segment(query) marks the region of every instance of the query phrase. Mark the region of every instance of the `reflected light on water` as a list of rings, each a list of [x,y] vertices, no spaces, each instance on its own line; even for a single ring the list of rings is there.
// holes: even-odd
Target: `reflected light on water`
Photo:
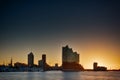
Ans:
[[[89,71],[79,72],[70,72],[54,71],[49,71],[47,72],[4,72],[0,73],[0,80],[19,80],[17,79],[22,80],[119,80],[120,78],[120,72],[118,71],[116,72],[115,70],[114,72],[110,71],[106,71],[102,72],[103,71],[97,72],[90,71],[88,72]]]

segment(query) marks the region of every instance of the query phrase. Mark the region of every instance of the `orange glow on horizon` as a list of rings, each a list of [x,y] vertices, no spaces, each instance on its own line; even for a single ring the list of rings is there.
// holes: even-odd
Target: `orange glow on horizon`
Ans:
[[[119,59],[120,54],[120,50],[118,45],[108,42],[105,41],[105,42],[98,43],[96,40],[96,42],[92,41],[86,41],[88,42],[84,42],[84,44],[80,43],[82,44],[75,43],[70,45],[71,48],[74,48],[72,49],[80,54],[80,61],[79,63],[86,69],[93,69],[93,63],[96,62],[98,63],[98,66],[104,66],[108,68],[109,69],[120,69],[120,57]],[[35,47],[35,50],[33,50],[34,58],[35,59],[34,62],[36,64],[38,64],[38,60],[40,60],[42,55],[42,54],[46,54],[47,58],[47,63],[53,66],[54,66],[56,62],[57,63],[58,63],[60,67],[62,63],[62,49],[63,43],[62,46],[58,45],[56,46],[55,44],[53,47],[49,46],[42,48],[43,46],[42,47],[40,46]],[[8,64],[10,61],[11,56],[13,59],[14,64],[16,62],[20,62],[27,63],[27,54],[32,51],[30,51],[25,49],[21,50],[23,49],[12,49],[14,50],[9,50],[9,52],[11,54],[7,54],[8,52],[7,50],[3,51],[8,55],[1,54],[0,59],[0,64],[3,64],[3,62],[6,64]],[[40,49],[37,48],[39,47]],[[1,53],[3,53],[2,51]]]

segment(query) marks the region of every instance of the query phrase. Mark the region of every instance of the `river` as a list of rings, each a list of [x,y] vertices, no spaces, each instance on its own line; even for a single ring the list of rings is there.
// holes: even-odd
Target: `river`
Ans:
[[[48,71],[46,72],[0,72],[0,80],[120,80],[120,71],[100,71],[98,72],[90,71],[74,72],[70,72],[54,71]]]

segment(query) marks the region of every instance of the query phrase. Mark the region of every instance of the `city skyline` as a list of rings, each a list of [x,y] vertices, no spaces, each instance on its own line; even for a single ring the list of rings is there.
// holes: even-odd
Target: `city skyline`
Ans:
[[[4,64],[2,63],[8,64],[10,61],[11,57],[13,58],[13,62],[16,61],[27,63],[27,55],[29,52],[33,52],[35,57],[34,61],[36,65],[40,59],[42,54],[46,54],[47,56],[47,60],[48,64],[53,65],[57,62],[60,66],[62,63],[61,59],[62,59],[61,55],[62,51],[61,47],[68,44],[75,51],[81,56],[80,61],[81,64],[87,69],[92,69],[93,67],[93,62],[99,62],[98,66],[105,66],[109,69],[120,69],[120,57],[119,59],[120,53],[120,19],[120,4],[119,6],[120,1],[116,0],[96,0],[98,1],[90,0],[77,0],[61,1],[63,0],[57,1],[51,1],[47,0],[43,1],[42,0],[38,1],[37,0],[31,1],[23,0],[17,1],[19,0],[1,0],[0,14],[0,64]]]
[[[52,65],[49,63],[49,60],[46,59],[45,60],[47,60],[48,62],[47,63],[48,63],[48,65],[50,65],[50,66],[55,66],[55,64],[58,64],[59,66],[62,66],[62,64],[63,62],[62,61],[63,61],[63,59],[65,60],[67,59],[68,62],[70,61],[71,62],[71,61],[78,61],[77,63],[83,66],[84,67],[79,61],[81,59],[80,56],[79,57],[77,55],[81,55],[76,52],[74,52],[72,51],[72,48],[69,48],[69,46],[67,45],[65,47],[62,47],[63,50],[62,50],[62,53],[61,53],[62,55],[61,56],[64,58],[61,58],[61,64],[58,64],[59,62],[53,63]],[[42,54],[42,57],[37,60],[37,65],[36,62],[33,61],[36,61],[35,58],[34,58],[35,54],[33,52],[30,52],[27,54],[27,57],[26,60],[27,60],[27,62],[20,62],[20,61],[15,61],[13,60],[13,57],[11,57],[8,63],[3,62],[2,64],[0,64],[0,65],[14,66],[13,64],[15,63],[21,63],[24,64],[24,63],[30,67],[33,67],[35,65],[39,66],[39,61],[42,61],[40,59],[43,59],[43,56],[45,55],[46,56],[46,54]],[[66,52],[65,53],[63,52],[64,50],[66,51],[65,49],[63,49],[63,48],[68,48],[69,50],[67,50],[67,52]],[[112,70],[112,69],[120,69],[120,68],[110,68],[108,70]],[[65,58],[65,54],[69,56],[68,59],[67,58]],[[93,69],[93,66],[91,64],[92,68],[85,68],[85,69]],[[93,63],[96,63],[97,61],[93,61]],[[105,65],[99,65],[101,67]],[[76,55],[76,60],[74,56]],[[63,54],[64,54],[64,57],[63,57]],[[77,59],[77,58],[80,58],[80,59]],[[75,54],[73,55],[73,54]],[[54,57],[53,58],[54,59]],[[45,62],[46,63],[46,61]],[[72,52],[72,53],[71,53]],[[76,55],[77,54],[77,55]],[[74,59],[75,59],[75,60]],[[99,62],[98,62],[99,63]],[[108,66],[107,66],[108,67]]]

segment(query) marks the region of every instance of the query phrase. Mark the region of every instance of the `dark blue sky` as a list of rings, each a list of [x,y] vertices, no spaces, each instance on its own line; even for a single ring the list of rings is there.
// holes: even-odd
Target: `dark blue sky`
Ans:
[[[120,4],[119,6],[120,1],[118,0],[75,0],[77,1],[71,0],[67,1],[61,0],[54,1],[54,0],[28,0],[1,0],[0,12],[0,31],[1,41],[0,41],[2,45],[5,45],[5,43],[14,42],[20,42],[20,41],[24,42],[41,40],[46,41],[45,39],[68,39],[68,40],[72,38],[80,38],[84,36],[86,37],[93,36],[97,37],[102,36],[106,36],[116,38],[119,43],[120,25]]]
[[[112,42],[110,43],[114,43],[118,45],[116,46],[120,46],[120,42],[119,44],[120,38],[120,1],[118,0],[0,0],[0,42],[1,54],[4,54],[4,50],[6,50],[12,47],[13,47],[13,49],[17,46],[21,46],[20,49],[23,46],[29,45],[29,47],[41,45],[42,44],[43,45],[50,44],[48,45],[55,44],[60,44],[64,42],[66,44],[73,44],[82,43],[85,41],[100,39],[100,40],[106,38]]]
[[[33,35],[34,36],[40,35],[43,36],[48,34],[48,38],[50,33],[51,34],[55,35],[58,34],[62,35],[64,34],[68,34],[67,37],[70,34],[77,35],[82,32],[83,34],[92,33],[95,31],[95,34],[100,32],[100,34],[106,32],[104,33],[109,32],[116,35],[118,34],[119,30],[118,31],[120,24],[120,9],[119,0],[76,0],[77,1],[72,0],[68,1],[60,0],[55,1],[53,0],[40,0],[36,1],[18,0],[1,0],[1,5],[0,9],[1,13],[0,19],[1,17],[0,28],[1,36],[5,37],[3,36],[6,35],[6,36],[11,35],[16,36],[25,35],[21,37],[32,35],[30,37]]]

